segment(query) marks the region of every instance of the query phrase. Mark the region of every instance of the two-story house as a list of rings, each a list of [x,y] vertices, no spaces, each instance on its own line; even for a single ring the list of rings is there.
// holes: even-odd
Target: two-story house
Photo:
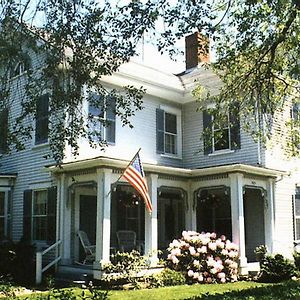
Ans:
[[[218,77],[199,62],[196,33],[187,40],[186,71],[178,75],[168,74],[136,62],[131,62],[123,66],[113,76],[102,78],[106,87],[117,88],[127,84],[147,88],[142,110],[131,119],[133,129],[124,127],[110,108],[101,116],[110,122],[108,127],[103,127],[103,134],[109,146],[103,151],[89,147],[88,141],[81,140],[79,155],[76,159],[66,150],[66,157],[60,169],[52,161],[42,158],[48,151],[48,93],[39,99],[36,110],[36,120],[31,120],[36,131],[31,141],[27,142],[25,150],[0,157],[0,237],[8,236],[17,241],[23,237],[36,244],[39,251],[54,244],[59,268],[67,270],[84,259],[77,233],[79,229],[86,232],[92,244],[96,245],[92,271],[95,278],[99,278],[101,262],[109,261],[110,254],[118,250],[117,232],[122,229],[135,231],[137,241],[144,253],[152,253],[152,263],[156,264],[157,256],[153,250],[166,249],[172,240],[181,236],[183,230],[207,231],[225,235],[239,245],[241,273],[245,273],[252,268],[255,261],[254,248],[259,245],[267,245],[270,251],[291,255],[294,240],[300,239],[299,187],[300,177],[294,160],[287,160],[279,144],[269,149],[254,141],[248,133],[243,131],[238,114],[229,114],[225,116],[228,124],[221,128],[213,125],[212,118],[206,110],[198,112],[196,102],[191,93],[197,81],[210,90],[211,95],[218,93],[221,83]],[[148,214],[140,197],[124,178],[118,179],[139,147],[153,208],[152,214]],[[1,112],[1,139],[5,139],[5,128],[20,109],[17,102],[21,92],[16,90],[13,110]],[[99,108],[91,106],[87,100],[83,106],[84,112],[100,117]],[[205,128],[211,128],[210,142],[200,139]],[[222,141],[213,138],[222,131]],[[22,69],[16,76],[22,76]]]

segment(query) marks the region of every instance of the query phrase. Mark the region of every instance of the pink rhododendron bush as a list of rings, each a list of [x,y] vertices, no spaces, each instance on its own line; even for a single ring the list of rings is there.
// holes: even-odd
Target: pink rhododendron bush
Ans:
[[[168,260],[170,268],[185,272],[187,277],[188,281],[192,282],[207,283],[219,283],[232,282],[237,280],[238,268],[238,246],[229,240],[223,235],[218,238],[215,233],[199,233],[192,231],[183,231],[181,239],[175,240],[169,245],[168,252],[169,250]]]

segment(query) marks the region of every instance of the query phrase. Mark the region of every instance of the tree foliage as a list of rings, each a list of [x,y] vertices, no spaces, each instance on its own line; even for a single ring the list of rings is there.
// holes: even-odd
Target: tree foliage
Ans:
[[[130,117],[142,108],[142,98],[145,91],[142,87],[138,89],[131,86],[124,87],[121,91],[107,89],[101,82],[101,77],[115,73],[120,66],[136,54],[136,46],[146,32],[155,43],[160,52],[167,52],[173,57],[176,53],[174,46],[177,40],[196,30],[204,34],[209,35],[214,44],[218,59],[212,66],[224,83],[221,93],[214,99],[218,106],[229,106],[232,101],[238,102],[246,128],[261,137],[262,132],[257,130],[257,125],[263,123],[267,125],[263,134],[271,132],[273,118],[276,112],[283,109],[287,101],[296,102],[299,97],[299,79],[300,73],[299,58],[299,17],[300,1],[218,0],[214,1],[202,0],[189,0],[167,1],[160,0],[104,1],[87,0],[83,1],[24,0],[20,1],[7,0],[0,2],[0,66],[1,72],[0,109],[11,108],[15,94],[22,98],[22,102],[18,117],[10,122],[9,143],[11,149],[21,150],[28,139],[32,137],[32,126],[35,115],[37,99],[46,91],[50,93],[50,122],[49,143],[52,155],[59,164],[63,159],[63,150],[67,144],[71,147],[73,154],[78,154],[78,139],[82,137],[89,139],[91,146],[105,146],[105,142],[98,131],[99,138],[96,143],[91,137],[83,109],[84,97],[92,91],[97,93],[107,100],[116,99],[116,114],[125,125],[130,125]],[[291,145],[293,154],[298,154],[298,117],[290,125],[294,136]],[[25,76],[15,76],[18,66],[26,69]],[[193,94],[197,97],[203,99],[203,88],[197,88]],[[30,61],[30,57],[39,57],[39,60]],[[161,22],[164,26],[156,27]]]

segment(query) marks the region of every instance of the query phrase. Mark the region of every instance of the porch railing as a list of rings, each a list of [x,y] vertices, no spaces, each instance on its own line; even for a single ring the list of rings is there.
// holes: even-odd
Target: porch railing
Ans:
[[[43,256],[53,249],[58,247],[61,243],[61,240],[58,240],[58,241],[43,251],[40,251],[36,253],[36,284],[40,284],[42,281],[42,274],[52,266],[56,264],[60,261],[61,258],[62,257],[57,254],[56,254],[54,259],[45,266],[43,268],[43,263],[42,265],[43,260]],[[55,252],[58,253],[58,251]]]

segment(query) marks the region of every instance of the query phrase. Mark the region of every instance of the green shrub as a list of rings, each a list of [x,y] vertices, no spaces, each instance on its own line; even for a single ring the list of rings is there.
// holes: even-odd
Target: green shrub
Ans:
[[[104,272],[102,281],[111,285],[115,285],[127,283],[129,282],[137,286],[138,280],[138,274],[142,268],[146,266],[146,258],[140,255],[138,251],[133,250],[132,252],[118,252],[111,256],[111,261],[101,267]]]
[[[296,268],[300,273],[300,252],[295,251],[293,254],[294,262]]]
[[[152,287],[158,287],[171,286],[182,285],[186,283],[186,279],[184,274],[181,272],[176,271],[168,268],[165,268],[160,272],[149,277],[147,280],[151,288]]]
[[[35,263],[34,261],[35,247],[21,240],[20,242],[16,243],[9,241],[0,244],[0,275],[4,278],[8,279],[20,284],[30,284],[34,282],[35,272]]]
[[[289,260],[285,258],[280,254],[271,255],[265,252],[264,256],[262,256],[259,262],[260,264],[260,272],[258,276],[258,281],[263,282],[273,282],[273,283],[282,281],[287,280],[291,278],[296,275],[296,270],[294,264]],[[258,251],[260,255],[262,247],[260,246],[255,251],[256,255]]]

